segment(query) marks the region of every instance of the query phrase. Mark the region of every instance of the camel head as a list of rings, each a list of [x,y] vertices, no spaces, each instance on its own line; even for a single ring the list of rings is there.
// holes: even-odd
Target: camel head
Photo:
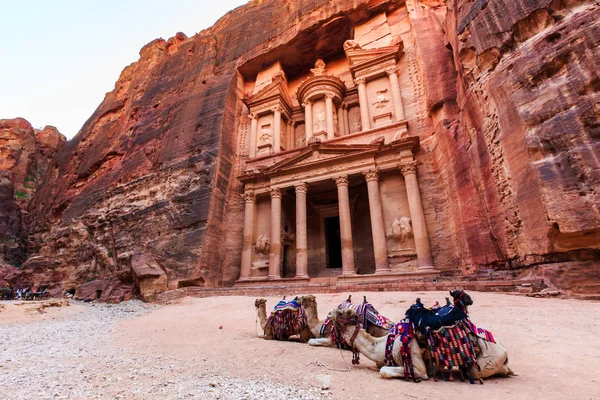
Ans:
[[[334,318],[335,325],[343,329],[347,326],[356,326],[360,324],[360,318],[358,314],[354,310],[349,308],[344,308],[346,309],[341,309],[335,310],[335,314],[333,320]]]
[[[308,308],[314,305],[316,305],[316,297],[313,295],[304,295],[302,296],[298,296],[297,299],[298,303],[304,307],[304,308]]]
[[[255,308],[259,308],[262,304],[263,305],[267,306],[266,305],[267,300],[263,298],[259,298],[255,300]]]
[[[454,300],[454,304],[461,307],[466,309],[466,307],[471,305],[473,304],[473,300],[471,298],[465,291],[461,290],[455,290],[449,292],[451,296],[452,296]]]

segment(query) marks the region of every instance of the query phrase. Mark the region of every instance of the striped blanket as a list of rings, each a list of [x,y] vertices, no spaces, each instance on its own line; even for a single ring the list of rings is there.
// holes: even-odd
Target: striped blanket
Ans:
[[[387,338],[385,352],[385,364],[388,366],[396,366],[398,365],[394,359],[393,347],[398,335],[401,339],[399,350],[401,358],[404,375],[407,380],[411,380],[420,381],[415,377],[410,346],[410,341],[414,336],[414,325],[406,318],[391,328]]]
[[[299,334],[302,329],[307,326],[307,317],[303,307],[294,299],[294,300],[287,302],[282,300],[275,306],[273,311],[267,320],[267,324],[271,327],[272,337],[277,340],[287,340],[290,336]]]
[[[497,343],[496,342],[493,335],[490,331],[478,327],[469,320],[466,321],[466,322],[471,332],[480,338],[493,343]]]
[[[354,310],[360,317],[360,324],[366,329],[370,326],[375,326],[390,330],[395,324],[385,316],[379,314],[372,304],[364,301],[359,304],[354,304],[347,300],[337,306],[337,309],[344,309],[349,308]],[[333,321],[327,318],[323,322],[320,332],[320,336],[323,337],[331,336],[333,344],[337,344],[337,337],[335,337],[335,330],[332,329]]]

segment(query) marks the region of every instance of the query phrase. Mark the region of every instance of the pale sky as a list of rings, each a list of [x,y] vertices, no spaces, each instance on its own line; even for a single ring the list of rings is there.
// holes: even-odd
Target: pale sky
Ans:
[[[0,0],[0,119],[22,117],[26,119],[37,129],[47,125],[54,125],[70,139],[74,136],[102,101],[106,93],[111,91],[123,68],[139,58],[139,50],[147,43],[159,37],[167,39],[180,31],[190,37],[213,24],[228,11],[244,4],[249,0],[184,0],[166,1],[144,0]]]

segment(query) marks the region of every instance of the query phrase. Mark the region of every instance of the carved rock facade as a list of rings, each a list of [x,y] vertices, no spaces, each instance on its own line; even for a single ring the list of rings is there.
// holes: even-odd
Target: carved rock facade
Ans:
[[[378,184],[388,260],[402,270],[414,270],[425,245],[416,227],[426,227],[432,265],[446,274],[469,275],[492,268],[516,275],[535,274],[573,295],[597,294],[600,238],[598,139],[600,108],[597,47],[600,10],[595,1],[476,1],[392,0],[283,2],[267,0],[238,8],[196,36],[153,41],[141,50],[139,61],[125,68],[115,87],[77,135],[58,152],[31,205],[33,223],[29,241],[30,257],[22,268],[33,279],[67,289],[87,285],[86,296],[118,301],[140,290],[132,264],[133,254],[149,254],[153,272],[149,292],[186,286],[229,286],[240,278],[244,255],[249,254],[250,274],[264,269],[252,269],[256,233],[269,234],[271,254],[275,243],[281,245],[277,258],[268,257],[267,275],[274,276],[271,263],[297,259],[285,250],[287,241],[311,257],[311,213],[307,212],[307,247],[287,216],[303,215],[290,200],[305,196],[305,204],[329,219],[338,199],[346,198],[354,241],[344,260],[353,259],[358,275],[376,272],[375,245],[363,159],[352,152],[361,151],[374,159],[369,169],[381,168]],[[346,184],[329,180],[317,197],[310,181],[306,194],[293,189],[304,180],[303,163],[319,174],[349,175]],[[393,246],[387,233],[396,217],[411,215],[413,236]],[[407,192],[417,184],[424,220],[416,222]],[[244,230],[245,215],[263,216],[259,230]],[[259,193],[252,206],[239,196],[251,181],[251,191]],[[281,229],[271,229],[271,216],[280,217]],[[270,212],[271,201],[281,205],[282,214]],[[270,187],[285,189],[279,198],[271,196]],[[404,142],[404,153],[391,145]],[[307,78],[319,84],[301,86]],[[365,144],[363,132],[373,136]],[[342,157],[342,164],[328,160]]]

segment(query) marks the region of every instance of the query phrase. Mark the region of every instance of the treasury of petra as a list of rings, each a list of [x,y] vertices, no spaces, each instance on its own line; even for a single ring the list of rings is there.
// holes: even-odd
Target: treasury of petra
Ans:
[[[226,14],[213,26],[189,38],[181,32],[169,40],[157,39],[143,47],[138,61],[126,67],[112,90],[72,141],[58,140],[42,161],[36,154],[36,134],[25,120],[0,120],[0,150],[10,155],[1,166],[3,234],[0,238],[0,278],[15,284],[44,286],[54,293],[71,291],[77,299],[116,302],[138,297],[150,302],[185,295],[237,294],[371,290],[437,290],[455,288],[553,293],[580,298],[598,298],[600,287],[600,172],[599,161],[600,110],[599,3],[572,0],[482,1],[460,0],[309,0],[303,1],[255,0]]]

